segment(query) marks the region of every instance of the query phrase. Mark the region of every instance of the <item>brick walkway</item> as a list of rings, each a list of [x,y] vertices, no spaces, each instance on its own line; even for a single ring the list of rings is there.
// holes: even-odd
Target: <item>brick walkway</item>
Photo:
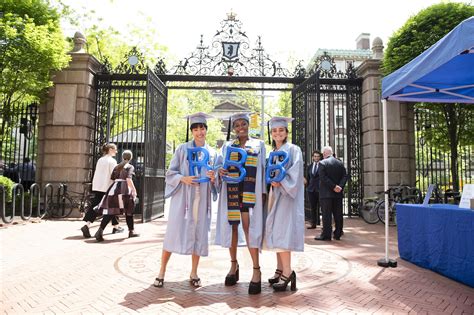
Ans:
[[[125,239],[126,233],[111,235],[108,227],[105,242],[96,244],[95,239],[84,240],[79,229],[82,225],[79,220],[30,222],[0,228],[1,260],[1,295],[0,310],[6,314],[29,313],[60,314],[97,313],[111,314],[138,313],[209,313],[213,314],[234,313],[292,313],[309,314],[326,313],[365,314],[370,313],[419,314],[474,314],[474,289],[409,263],[398,258],[398,268],[382,269],[375,262],[384,255],[383,225],[367,225],[361,220],[347,218],[345,222],[345,234],[342,241],[318,242],[312,239],[320,230],[307,230],[305,252],[293,254],[293,263],[297,276],[298,291],[294,292],[273,293],[272,289],[264,284],[260,296],[248,296],[247,289],[251,274],[251,260],[245,248],[239,249],[240,281],[236,287],[225,287],[223,281],[230,264],[227,250],[212,245],[209,257],[202,258],[199,271],[203,286],[195,291],[189,284],[190,256],[172,255],[163,289],[151,286],[158,269],[166,221],[161,219],[151,223],[137,225],[136,230],[142,234],[139,238]],[[274,254],[265,252],[261,256],[262,280],[272,276],[275,267]],[[398,257],[395,229],[391,229],[391,257]],[[95,232],[97,224],[91,230]]]

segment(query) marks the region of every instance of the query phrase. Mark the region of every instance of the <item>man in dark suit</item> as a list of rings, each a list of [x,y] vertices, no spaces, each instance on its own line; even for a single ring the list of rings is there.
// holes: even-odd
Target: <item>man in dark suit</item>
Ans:
[[[347,181],[347,172],[342,162],[333,156],[333,152],[331,147],[328,146],[323,148],[323,160],[319,164],[320,188],[320,202],[322,213],[323,225],[322,234],[314,239],[317,240],[330,241],[332,234],[332,216],[334,216],[335,225],[334,238],[339,241],[343,233],[343,189]]]
[[[319,179],[319,169],[318,162],[322,159],[322,155],[319,151],[315,150],[312,154],[312,158],[313,162],[308,165],[306,175],[307,188],[306,188],[311,206],[311,224],[307,229],[313,229],[320,224],[319,186],[320,186]]]

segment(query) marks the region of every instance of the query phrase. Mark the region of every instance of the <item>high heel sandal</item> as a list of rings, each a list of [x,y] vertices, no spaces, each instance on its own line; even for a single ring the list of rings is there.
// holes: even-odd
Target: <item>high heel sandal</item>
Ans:
[[[192,278],[190,275],[190,283],[192,286],[198,288],[196,287],[201,287],[201,282],[200,278]]]
[[[275,283],[278,283],[282,274],[282,270],[276,269],[275,274],[273,277],[268,279],[268,281],[270,284],[271,285]]]
[[[236,284],[239,279],[239,266],[237,262],[237,260],[231,260],[232,263],[236,262],[236,266],[235,273],[233,274],[228,274],[225,279],[225,286],[232,286]]]
[[[256,282],[250,281],[248,290],[248,294],[250,294],[252,295],[261,293],[261,281]],[[256,270],[260,270],[260,267],[255,268],[255,267],[252,269]]]
[[[155,278],[154,284],[152,284],[156,287],[161,287],[159,288],[163,287],[164,283],[164,278],[157,278],[159,277]]]
[[[293,270],[289,277],[286,277],[286,276],[282,274],[279,282],[272,285],[274,291],[286,291],[286,289],[288,285],[289,282],[291,282],[291,286],[290,287],[291,291],[296,291],[296,275],[294,271]]]

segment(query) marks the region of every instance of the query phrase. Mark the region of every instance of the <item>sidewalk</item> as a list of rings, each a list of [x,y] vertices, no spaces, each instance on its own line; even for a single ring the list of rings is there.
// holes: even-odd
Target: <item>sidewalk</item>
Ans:
[[[272,276],[275,266],[274,253],[263,252],[261,256],[262,280],[262,294],[250,297],[247,292],[252,270],[250,257],[245,248],[239,248],[240,282],[234,287],[224,287],[224,279],[230,265],[228,251],[216,246],[210,246],[210,256],[201,259],[199,274],[203,286],[195,291],[189,284],[190,257],[177,255],[171,257],[163,288],[155,288],[152,284],[158,272],[162,241],[166,227],[165,218],[150,223],[137,225],[136,230],[142,234],[139,238],[127,239],[125,233],[110,235],[111,227],[107,227],[104,243],[96,243],[94,239],[83,239],[80,229],[82,222],[78,220],[29,222],[0,228],[1,260],[1,295],[0,308],[4,314],[36,313],[53,314],[75,314],[184,313],[215,314],[232,313],[251,314],[255,313],[308,314],[324,313],[365,314],[371,313],[382,314],[474,314],[474,289],[402,260],[398,256],[396,241],[396,229],[391,228],[390,257],[397,258],[398,268],[382,269],[375,262],[384,256],[384,229],[382,224],[369,225],[359,219],[345,218],[345,235],[341,241],[324,242],[312,240],[321,230],[306,230],[305,252],[293,254],[293,265],[297,275],[297,292],[276,293],[267,285],[266,279]],[[94,224],[90,232],[95,233],[98,224]]]

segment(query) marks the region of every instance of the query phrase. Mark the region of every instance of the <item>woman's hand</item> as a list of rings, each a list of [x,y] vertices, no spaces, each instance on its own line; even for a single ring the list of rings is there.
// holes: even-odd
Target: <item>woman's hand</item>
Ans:
[[[199,178],[196,176],[184,176],[181,178],[181,182],[187,185],[193,186],[197,186],[199,184],[193,181]]]
[[[272,187],[281,187],[281,183],[279,182],[271,182]]]
[[[220,177],[225,176],[229,175],[228,174],[228,170],[227,170],[223,168],[219,168],[218,172]]]
[[[210,178],[210,181],[213,185],[215,181],[215,172],[212,170],[208,171],[207,170],[206,176]]]

